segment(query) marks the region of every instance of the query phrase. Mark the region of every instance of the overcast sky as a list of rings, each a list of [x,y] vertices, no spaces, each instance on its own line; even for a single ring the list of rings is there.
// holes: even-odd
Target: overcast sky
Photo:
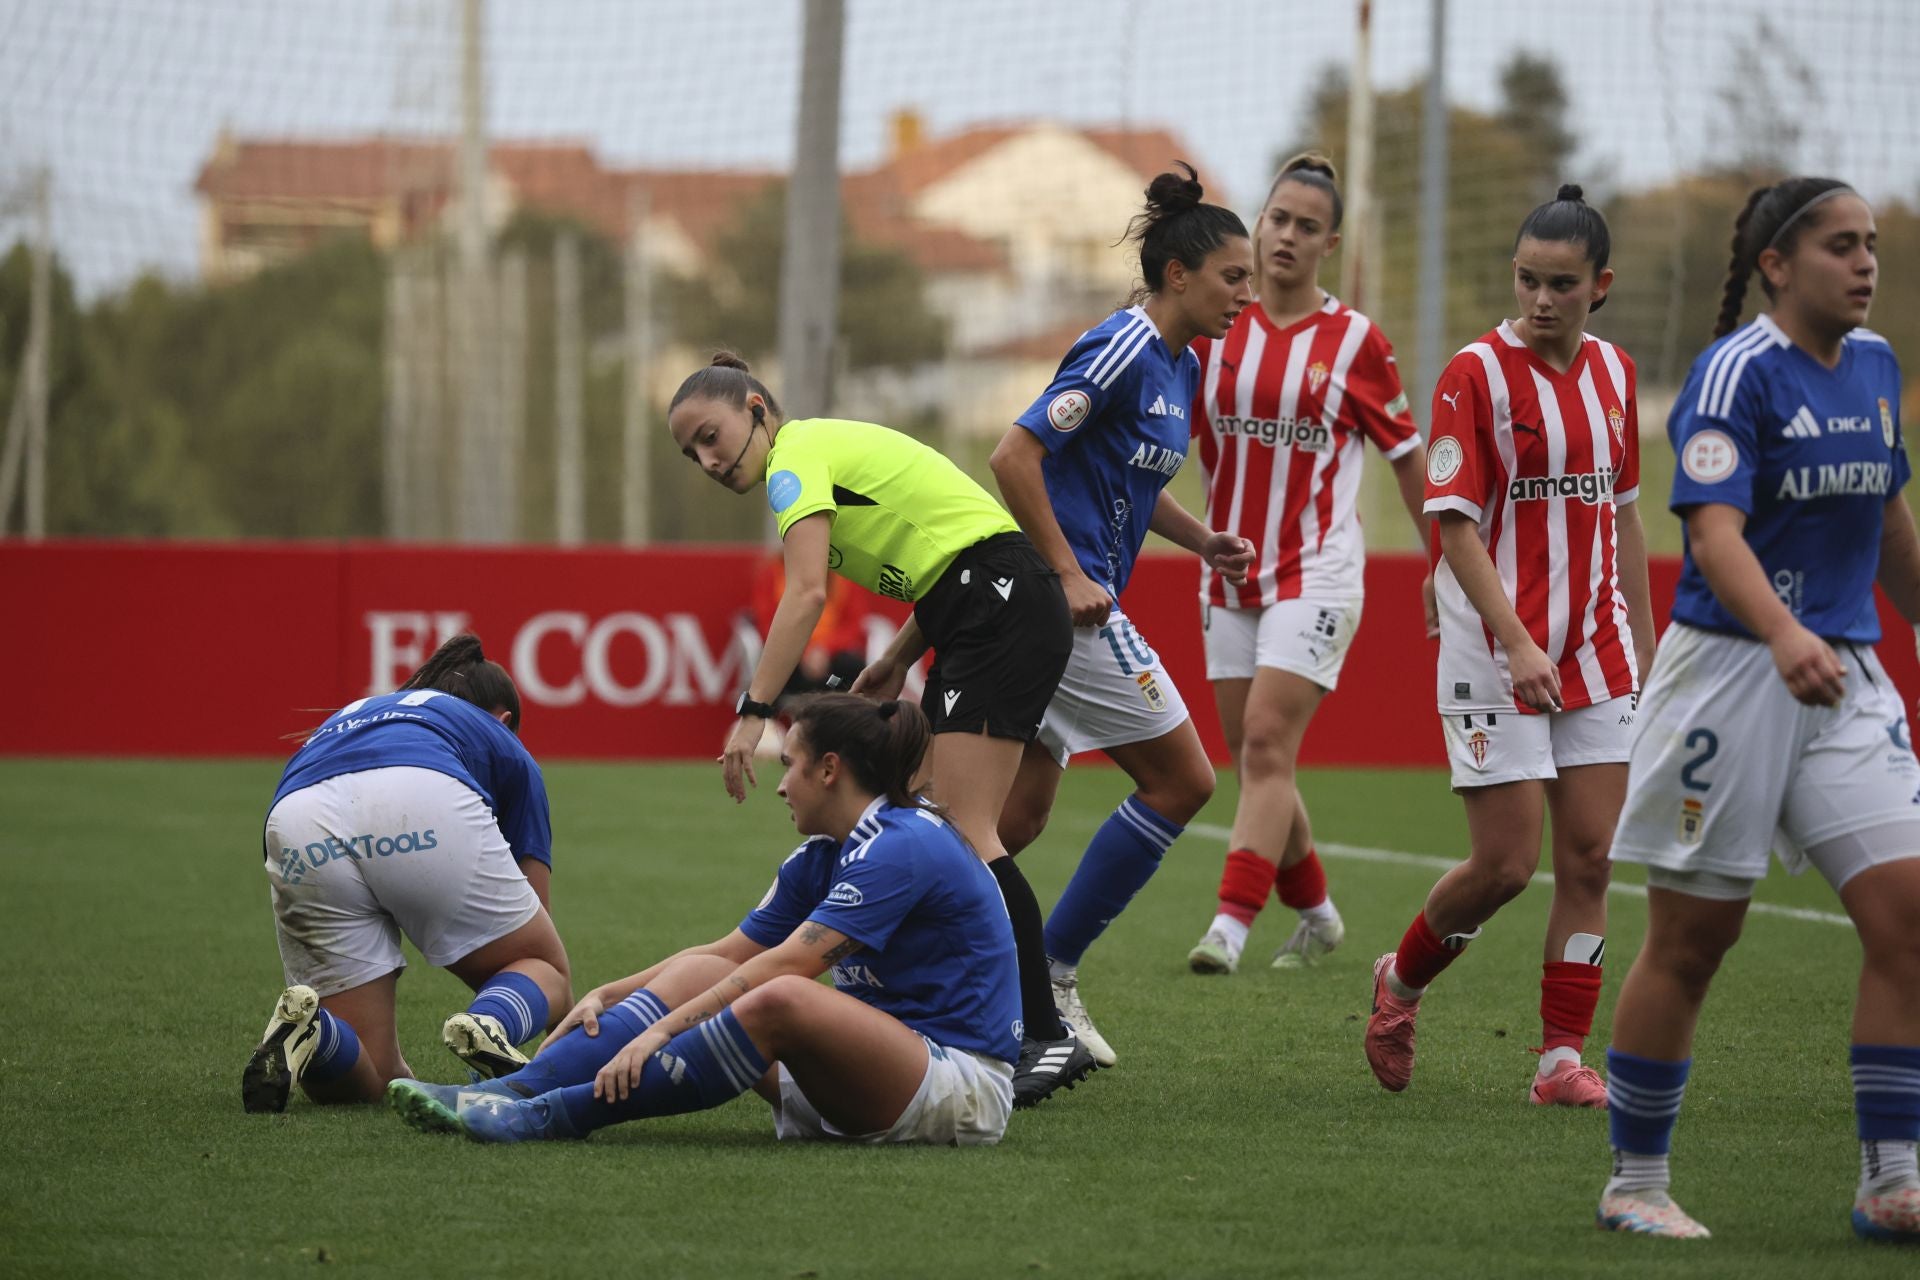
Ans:
[[[52,164],[60,248],[90,293],[120,284],[143,268],[190,273],[197,253],[192,182],[223,124],[241,135],[321,136],[448,131],[457,120],[458,0],[0,0],[0,201],[16,195],[25,165]],[[1261,197],[1275,151],[1299,138],[1301,101],[1318,68],[1353,56],[1353,2],[1206,0],[1151,5],[1133,0],[848,0],[842,163],[861,167],[884,156],[890,112],[915,107],[936,136],[978,122],[1034,118],[1172,128],[1241,208]],[[1497,100],[1496,68],[1518,48],[1553,57],[1567,73],[1583,176],[1642,186],[1725,151],[1748,121],[1732,117],[1717,92],[1742,75],[1735,52],[1769,20],[1777,38],[1758,49],[1785,117],[1803,120],[1802,164],[1850,178],[1876,196],[1920,196],[1920,0],[1451,0],[1446,75],[1451,99],[1483,107]],[[781,168],[791,155],[801,0],[488,0],[489,127],[497,137],[583,138],[610,164]],[[1423,75],[1428,55],[1428,0],[1376,0],[1375,82],[1390,89]]]

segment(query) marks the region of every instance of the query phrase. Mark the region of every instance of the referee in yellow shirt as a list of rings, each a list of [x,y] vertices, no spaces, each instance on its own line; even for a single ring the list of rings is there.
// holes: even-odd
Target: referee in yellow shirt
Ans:
[[[681,384],[669,407],[668,426],[681,452],[721,485],[742,495],[764,482],[783,542],[786,585],[722,757],[724,784],[737,803],[755,781],[751,755],[824,607],[830,570],[880,595],[913,604],[913,613],[883,654],[863,671],[853,690],[878,699],[897,698],[911,665],[930,647],[936,655],[921,702],[934,736],[930,792],[993,872],[1007,903],[1019,953],[1024,1045],[1015,1081],[1017,1104],[1031,1105],[1093,1070],[1092,1058],[1060,1021],[1052,1001],[1038,900],[996,835],[1001,809],[1073,649],[1073,626],[1058,576],[994,499],[944,455],[889,427],[837,419],[784,420],[776,399],[738,356],[723,352]]]

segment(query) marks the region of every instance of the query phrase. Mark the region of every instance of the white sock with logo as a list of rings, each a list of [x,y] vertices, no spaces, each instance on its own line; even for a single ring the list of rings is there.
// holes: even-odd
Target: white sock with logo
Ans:
[[[1615,1149],[1613,1171],[1604,1189],[1604,1194],[1610,1196],[1623,1193],[1666,1192],[1670,1184],[1669,1155],[1636,1154]]]
[[[1250,926],[1231,916],[1223,913],[1215,916],[1209,930],[1221,934],[1226,941],[1229,951],[1236,955],[1243,950],[1250,933]]]
[[[1861,1176],[1857,1199],[1885,1193],[1920,1180],[1920,1155],[1915,1142],[1894,1140],[1862,1141]]]

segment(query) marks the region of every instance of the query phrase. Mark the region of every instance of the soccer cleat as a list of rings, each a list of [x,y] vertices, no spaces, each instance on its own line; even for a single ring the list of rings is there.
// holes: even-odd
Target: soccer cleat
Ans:
[[[283,990],[257,1047],[243,1070],[242,1089],[243,1109],[249,1113],[284,1112],[293,1086],[300,1078],[319,1043],[319,997],[311,987],[296,984]]]
[[[458,1117],[460,1086],[439,1085],[402,1078],[389,1083],[386,1094],[389,1105],[409,1126],[421,1132],[434,1133],[457,1133],[462,1132]]]
[[[481,1078],[486,1079],[509,1075],[527,1065],[529,1060],[509,1039],[502,1024],[490,1014],[477,1015],[462,1011],[449,1016],[443,1024],[442,1043]]]
[[[1099,1067],[1112,1067],[1117,1061],[1117,1057],[1109,1044],[1094,1026],[1078,994],[1076,974],[1063,978],[1053,978],[1051,982],[1053,999],[1059,1017],[1073,1032],[1078,1041],[1084,1046]]]
[[[1073,1034],[1054,1041],[1023,1040],[1013,1079],[1013,1105],[1017,1110],[1037,1106],[1059,1088],[1070,1089],[1097,1069],[1098,1065],[1089,1051]]]
[[[1597,1071],[1576,1061],[1558,1063],[1544,1078],[1536,1073],[1529,1091],[1529,1100],[1536,1105],[1552,1105],[1607,1110],[1607,1085]]]
[[[544,1095],[531,1099],[509,1099],[492,1094],[467,1091],[462,1094],[456,1114],[458,1123],[471,1140],[483,1143],[515,1143],[529,1141],[574,1139],[579,1136],[571,1131],[557,1102]]]
[[[1910,1183],[1887,1191],[1857,1199],[1852,1212],[1852,1224],[1857,1235],[1868,1240],[1904,1244],[1920,1244],[1920,1183]]]
[[[1596,1216],[1596,1225],[1603,1230],[1681,1239],[1710,1238],[1711,1231],[1685,1213],[1664,1190],[1637,1190],[1603,1195]]]
[[[1388,987],[1387,976],[1395,960],[1395,953],[1389,952],[1375,961],[1372,1008],[1365,1032],[1364,1047],[1368,1062],[1380,1084],[1389,1091],[1403,1091],[1410,1082],[1414,1064],[1415,1021],[1419,1001],[1403,1001]]]
[[[1189,967],[1195,973],[1203,974],[1232,973],[1237,971],[1240,955],[1240,948],[1236,946],[1219,929],[1209,929],[1199,942],[1190,952],[1188,958]]]
[[[1276,969],[1294,969],[1312,966],[1321,957],[1335,949],[1344,940],[1345,932],[1343,919],[1335,911],[1325,919],[1302,915],[1293,934],[1273,956],[1272,967]]]

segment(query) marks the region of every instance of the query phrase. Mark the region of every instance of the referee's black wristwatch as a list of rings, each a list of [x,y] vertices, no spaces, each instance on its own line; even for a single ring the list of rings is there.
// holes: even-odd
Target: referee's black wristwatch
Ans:
[[[753,717],[771,721],[776,715],[778,711],[773,705],[752,700],[748,691],[742,691],[736,706],[736,714],[741,717]]]

